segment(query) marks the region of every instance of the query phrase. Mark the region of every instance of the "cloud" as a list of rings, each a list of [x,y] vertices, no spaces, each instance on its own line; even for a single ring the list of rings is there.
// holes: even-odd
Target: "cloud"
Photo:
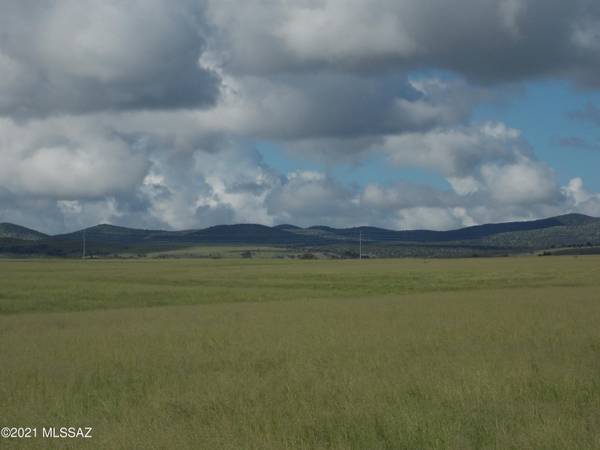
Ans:
[[[204,107],[214,104],[219,94],[219,80],[215,73],[200,66],[198,62],[205,45],[201,32],[201,9],[189,0],[170,4],[157,0],[122,2],[115,1],[67,0],[45,3],[31,1],[9,0],[3,2],[0,18],[0,70],[3,75],[0,84],[0,114],[23,118],[100,111]]]
[[[123,192],[115,191],[98,197],[74,196],[44,196],[26,191],[17,192],[0,187],[0,220],[17,222],[52,232],[60,232],[104,222],[136,227],[184,229],[204,227],[224,223],[261,223],[269,225],[292,223],[304,226],[319,224],[334,226],[372,225],[396,229],[428,228],[433,229],[448,229],[480,223],[530,219],[572,211],[600,214],[600,196],[583,188],[582,180],[575,180],[565,187],[560,186],[551,170],[541,162],[525,159],[496,164],[483,164],[469,176],[475,188],[469,191],[438,189],[428,186],[404,182],[389,184],[371,182],[364,186],[350,185],[328,174],[317,171],[296,171],[282,173],[269,166],[257,152],[249,150],[238,143],[232,142],[219,152],[197,151],[176,153],[161,151],[149,145],[144,150],[149,153],[150,167],[134,186]]]
[[[574,149],[593,150],[600,150],[600,142],[590,142],[583,138],[575,136],[568,137],[558,138],[558,143],[561,147]]]
[[[531,147],[518,130],[510,128],[501,123],[486,123],[481,125],[438,129],[417,133],[408,133],[387,137],[382,147],[392,163],[400,167],[416,167],[434,171],[446,179],[455,195],[436,196],[441,202],[431,203],[412,193],[418,202],[414,207],[428,207],[464,208],[469,218],[475,222],[497,220],[502,217],[525,218],[529,215],[545,214],[574,207],[561,190],[556,174],[545,162],[537,160]]]
[[[514,205],[529,205],[541,203],[556,203],[560,201],[559,188],[553,172],[545,164],[541,164],[531,160],[522,160],[515,163],[503,165],[486,164],[481,169],[481,176],[485,186],[491,197],[499,203]]]
[[[457,80],[444,81],[433,78],[414,81],[404,75],[386,75],[375,77],[363,77],[351,74],[317,74],[289,75],[263,78],[254,76],[223,77],[226,88],[217,106],[209,110],[198,111],[195,116],[196,125],[204,129],[264,139],[280,140],[297,144],[307,142],[310,146],[324,140],[331,146],[336,138],[348,142],[353,139],[376,138],[383,135],[401,132],[426,130],[440,126],[448,126],[462,123],[468,116],[474,105],[487,95],[479,88],[472,88]]]
[[[312,172],[291,172],[269,194],[266,200],[266,204],[269,212],[273,217],[273,222],[284,223],[298,223],[306,226],[310,224],[323,223],[331,225],[342,226],[346,223],[348,218],[357,219],[359,211],[354,198],[356,194],[354,189],[343,186],[338,182],[324,174]]]
[[[228,70],[240,73],[268,74],[276,72],[292,72],[321,70],[368,73],[390,70],[408,70],[431,67],[453,71],[471,79],[487,83],[501,82],[548,76],[564,76],[588,86],[599,86],[598,76],[600,43],[597,32],[600,15],[600,7],[586,0],[563,1],[559,0],[461,0],[453,3],[451,9],[445,1],[393,0],[352,1],[340,0],[313,0],[290,3],[277,1],[251,0],[241,5],[237,2],[208,0],[207,15],[216,30],[209,42],[209,48]]]
[[[588,191],[584,186],[583,180],[578,177],[571,180],[562,190],[564,196],[568,198],[576,210],[582,213],[597,217],[600,216],[600,194]]]
[[[434,170],[450,178],[465,178],[484,163],[497,161],[510,162],[520,157],[525,158],[531,156],[531,150],[526,142],[521,138],[518,130],[510,128],[501,123],[487,123],[480,126],[445,128],[438,128],[427,132],[415,133],[407,133],[390,136],[386,139],[383,147],[393,163],[399,166],[409,166],[420,167]]]
[[[399,212],[397,221],[400,229],[411,230],[420,229],[425,225],[427,229],[434,230],[442,230],[455,229],[473,224],[472,220],[466,215],[464,209],[460,208],[430,207],[413,207],[415,208],[404,209]]]
[[[62,119],[29,123],[25,125],[19,124],[9,119],[0,119],[0,134],[2,138],[0,152],[2,163],[0,167],[0,186],[9,191],[23,195],[70,200],[80,198],[100,198],[111,195],[128,192],[142,180],[150,165],[142,150],[136,150],[134,142],[107,130],[100,129],[78,120]]]
[[[589,102],[583,109],[576,111],[570,112],[569,115],[572,119],[591,123],[600,126],[600,109],[595,105]]]
[[[476,106],[505,96],[517,81],[557,76],[590,88],[600,87],[599,7],[586,0],[459,0],[449,7],[445,1],[339,0],[250,0],[243,2],[224,0],[128,1],[59,0],[45,3],[29,0],[5,0],[0,21],[0,219],[59,232],[103,221],[147,228],[192,228],[239,222],[347,225],[369,224],[395,228],[449,228],[483,222],[533,218],[572,210],[597,212],[598,197],[576,179],[562,188],[553,170],[536,156],[520,131],[501,123],[478,123],[472,119]],[[374,179],[361,187],[322,171],[276,170],[253,148],[257,141],[267,141],[298,159],[312,158],[333,169],[342,162],[359,165],[373,156],[384,157],[395,168],[417,167],[434,173],[448,183],[447,190],[403,182],[384,184]],[[600,124],[598,108],[591,104],[572,117]],[[586,143],[571,139],[562,143],[580,147]]]

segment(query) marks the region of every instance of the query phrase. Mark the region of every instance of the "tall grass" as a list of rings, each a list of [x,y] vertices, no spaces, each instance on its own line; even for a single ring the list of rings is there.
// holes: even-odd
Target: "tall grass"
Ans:
[[[109,263],[3,263],[2,286],[22,297],[3,296],[6,314],[0,316],[0,425],[31,426],[94,426],[94,438],[89,441],[0,441],[1,448],[202,449],[465,449],[600,449],[600,294],[597,258],[526,258],[477,261],[410,261],[336,265],[322,262],[272,264],[191,262]],[[165,295],[219,287],[225,295],[174,307],[141,308],[145,282]],[[78,293],[73,284],[95,282],[85,291],[89,297],[84,307],[77,307]],[[39,296],[44,280],[54,289],[51,304]],[[126,300],[112,299],[102,288],[102,279],[109,293],[122,292]],[[247,299],[237,297],[247,279],[250,285]],[[17,308],[28,292],[27,308]],[[60,289],[69,294],[60,304]],[[238,294],[227,297],[228,287]]]
[[[529,287],[600,286],[600,257],[468,259],[460,260],[374,260],[370,261],[184,260],[155,261],[151,260],[118,261],[104,260],[46,260],[0,261],[0,314],[25,312],[76,311],[116,308],[239,302],[292,301],[296,300],[401,295],[412,293]]]

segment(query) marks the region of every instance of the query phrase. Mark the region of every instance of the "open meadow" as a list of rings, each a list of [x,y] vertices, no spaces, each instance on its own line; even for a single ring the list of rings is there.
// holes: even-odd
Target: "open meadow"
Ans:
[[[0,439],[0,448],[207,449],[600,449],[600,256],[444,260],[329,260],[307,261],[275,260],[40,260],[0,261],[0,426],[93,426],[92,440],[32,439]]]

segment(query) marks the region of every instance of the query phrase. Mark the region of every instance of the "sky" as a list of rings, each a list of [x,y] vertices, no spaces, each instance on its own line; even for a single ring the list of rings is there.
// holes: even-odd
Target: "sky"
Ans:
[[[0,222],[11,222],[54,234],[102,223],[153,229],[187,229],[234,223],[352,226],[368,225],[396,229],[451,229],[483,223],[533,219],[574,212],[600,217],[600,4],[595,0],[299,0],[49,0],[0,0]]]

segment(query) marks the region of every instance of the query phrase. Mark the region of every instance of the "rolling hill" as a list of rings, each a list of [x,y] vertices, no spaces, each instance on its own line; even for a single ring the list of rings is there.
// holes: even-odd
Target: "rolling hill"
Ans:
[[[85,235],[88,254],[100,256],[123,254],[143,255],[153,252],[202,245],[262,245],[286,247],[298,252],[316,252],[339,257],[355,257],[358,241],[361,240],[368,256],[459,256],[511,254],[562,248],[600,247],[600,219],[578,214],[569,214],[539,220],[478,225],[450,231],[413,230],[397,231],[373,227],[358,227],[341,229],[324,226],[303,228],[288,224],[271,227],[257,224],[220,225],[198,230],[173,231],[136,229],[104,224],[65,234],[51,236],[13,224],[0,224],[0,254],[27,255],[75,256],[81,254],[83,237]]]
[[[9,223],[0,223],[0,239],[15,239],[31,241],[41,240],[49,237],[49,236],[40,232],[21,226]]]

